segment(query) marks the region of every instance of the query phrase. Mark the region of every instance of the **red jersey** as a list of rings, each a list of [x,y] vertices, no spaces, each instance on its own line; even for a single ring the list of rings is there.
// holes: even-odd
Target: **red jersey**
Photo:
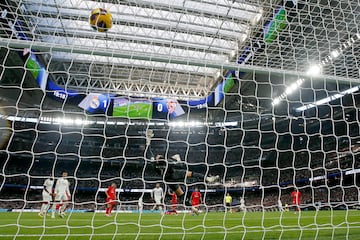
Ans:
[[[114,187],[110,186],[109,186],[106,192],[107,196],[108,199],[115,200],[116,198],[116,189]]]
[[[193,191],[195,192],[192,192],[191,197],[192,205],[195,206],[200,204],[201,202],[201,193],[197,191]]]
[[[173,204],[177,204],[177,196],[175,193],[170,195],[172,196],[171,203]]]
[[[293,200],[293,204],[298,204],[296,205],[300,204],[301,200],[301,196],[302,196],[301,192],[297,191],[293,191],[291,194],[291,196]]]

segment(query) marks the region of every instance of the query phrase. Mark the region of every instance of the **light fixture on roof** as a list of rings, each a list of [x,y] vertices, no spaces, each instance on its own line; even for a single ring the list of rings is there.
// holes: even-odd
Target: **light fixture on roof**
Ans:
[[[74,122],[76,125],[82,125],[83,124],[83,120],[81,119],[75,119]]]
[[[231,51],[229,55],[230,60],[231,59],[235,58],[237,54],[237,50],[235,49]]]
[[[272,105],[277,105],[283,99],[287,96],[292,93],[300,87],[305,80],[306,79],[301,78],[296,81],[297,82],[292,83],[289,87],[287,87],[284,93],[283,93],[278,97],[273,100]]]
[[[280,98],[275,98],[272,103],[272,105],[276,105],[280,103]]]
[[[285,91],[285,92],[288,96],[290,94],[298,88],[300,86],[296,83],[298,82],[296,82],[294,83],[288,87],[287,88]]]
[[[315,107],[321,105],[328,103],[337,99],[341,98],[346,95],[351,94],[360,90],[360,86],[355,86],[357,87],[354,87],[333,95],[319,100],[310,104],[308,104],[304,106],[296,108],[295,110],[298,112],[304,111]]]
[[[251,31],[250,28],[247,28],[244,32],[239,38],[240,43],[245,41],[248,37],[249,36],[251,35]]]
[[[243,42],[247,39],[248,35],[249,34],[242,34],[241,39],[240,37],[241,42]]]
[[[218,70],[215,74],[215,77],[216,79],[220,77],[221,76],[221,72],[219,71]]]
[[[5,19],[8,12],[7,9],[3,9],[5,10],[2,10],[0,17],[1,15],[1,18]]]
[[[297,80],[297,84],[300,85],[304,82],[305,82],[305,79],[301,78]]]
[[[171,127],[178,128],[197,127],[205,126],[206,124],[205,122],[195,121],[175,121],[173,122],[168,122],[167,125]]]
[[[335,59],[340,56],[340,52],[337,50],[333,50],[330,54],[333,60],[334,59]]]
[[[281,100],[286,98],[289,95],[298,89],[305,80],[306,79],[300,78],[295,82],[293,83],[285,89],[285,92],[284,92],[278,97],[273,100],[272,105],[274,106],[280,103]],[[308,75],[312,77],[320,74],[321,70],[321,68],[319,65],[315,65],[311,67],[310,68],[307,73]]]
[[[256,25],[261,19],[263,15],[263,11],[261,8],[257,14],[256,14],[254,18],[251,19],[251,23],[252,25]]]
[[[344,50],[348,49],[354,45],[356,41],[360,40],[360,33],[357,33],[357,34],[349,38],[348,40],[341,44],[341,46],[331,51],[330,54],[323,58],[319,64],[312,65],[306,73],[309,77],[313,77],[317,76],[321,74],[322,68],[330,63],[331,63],[342,54],[343,54]],[[296,88],[292,84],[291,86],[286,88],[285,92],[280,95],[279,97],[274,99],[272,103],[272,105],[276,105],[289,94],[291,94],[295,89],[302,84],[305,80],[301,78],[297,80],[296,84],[298,84]],[[325,103],[329,100],[331,101],[335,98],[336,99],[342,96],[342,93],[340,93],[328,98],[323,99],[311,104],[309,104],[305,106],[297,108],[296,111],[303,111],[308,109]],[[348,90],[351,91],[355,91],[353,90],[357,88],[352,88]],[[345,94],[349,94],[346,92],[345,90]]]
[[[312,77],[314,76],[318,76],[321,72],[321,67],[318,65],[314,65],[312,66],[311,66],[307,72],[306,72],[308,76]]]

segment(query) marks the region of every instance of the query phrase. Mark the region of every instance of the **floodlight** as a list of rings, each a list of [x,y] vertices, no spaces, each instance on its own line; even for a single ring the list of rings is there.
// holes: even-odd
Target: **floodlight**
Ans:
[[[307,72],[307,75],[312,76],[316,76],[320,74],[321,72],[321,67],[318,65],[315,65],[311,66]]]
[[[299,87],[305,80],[305,79],[302,78],[301,78],[297,80],[296,83]]]
[[[291,94],[293,91],[294,90],[290,87],[288,87],[288,89],[287,87],[285,91],[286,95],[287,95]]]
[[[84,123],[82,119],[75,119],[75,124],[78,125],[82,125]]]
[[[356,86],[354,87],[341,92],[325,98],[319,100],[313,103],[300,107],[296,108],[296,111],[301,112],[299,111],[304,111],[315,107],[321,105],[328,103],[337,99],[341,98],[346,95],[351,94],[360,90],[360,86]]]
[[[276,104],[280,103],[280,99],[279,98],[275,98],[272,103],[274,105],[278,105]]]
[[[330,54],[333,59],[335,59],[340,55],[339,51],[335,50],[333,50]]]
[[[292,86],[287,87],[287,89],[285,91],[286,95],[288,95],[295,91],[298,87],[298,83],[296,82],[291,85]]]

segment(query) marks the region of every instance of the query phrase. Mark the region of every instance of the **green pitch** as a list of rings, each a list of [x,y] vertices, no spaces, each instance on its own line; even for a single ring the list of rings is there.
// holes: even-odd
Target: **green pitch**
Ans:
[[[148,103],[144,103],[138,102],[136,103],[132,103],[128,105],[122,106],[118,106],[113,108],[113,116],[122,117],[135,118],[139,118],[150,119],[152,116],[152,104]]]
[[[286,240],[293,239],[360,239],[360,211],[352,210],[350,211],[303,211],[300,215],[296,215],[292,212],[278,213],[280,212],[254,213],[203,213],[198,216],[192,216],[188,214],[170,215],[163,216],[155,213],[138,214],[128,213],[118,213],[109,218],[105,217],[102,213],[77,213],[69,214],[65,219],[57,218],[52,220],[49,216],[45,219],[38,217],[37,213],[0,213],[0,239],[41,239],[49,239],[53,240],[60,239],[145,239],[234,239],[282,239]]]

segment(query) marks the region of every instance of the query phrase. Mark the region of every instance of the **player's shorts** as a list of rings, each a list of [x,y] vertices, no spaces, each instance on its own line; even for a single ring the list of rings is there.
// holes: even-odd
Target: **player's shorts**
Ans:
[[[107,198],[106,201],[107,204],[115,205],[116,203],[116,199],[112,198]]]
[[[55,201],[60,202],[65,202],[69,200],[67,195],[65,194],[56,194],[55,199]]]
[[[193,202],[192,205],[192,207],[198,207],[200,203],[196,202]]]
[[[227,208],[228,207],[231,207],[231,203],[226,203]]]
[[[156,204],[159,204],[157,205],[162,204],[161,201],[161,199],[154,199]]]
[[[51,202],[52,201],[52,197],[48,192],[44,191],[42,193],[43,202]]]
[[[293,204],[296,205],[300,205],[300,202],[298,201],[293,201]]]

